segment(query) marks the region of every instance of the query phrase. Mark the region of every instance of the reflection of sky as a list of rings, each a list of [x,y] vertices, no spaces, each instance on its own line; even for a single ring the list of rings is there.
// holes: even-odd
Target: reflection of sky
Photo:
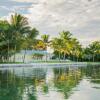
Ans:
[[[86,45],[95,40],[100,40],[100,19],[100,0],[0,0],[0,16],[4,18],[5,15],[5,18],[9,18],[12,13],[15,12],[23,14],[29,18],[30,24],[40,30],[40,33],[44,33],[49,34],[52,36],[50,37],[58,36],[58,33],[63,30],[68,30],[72,32],[74,36],[78,38],[82,44]]]
[[[96,89],[92,88],[96,85],[91,83],[90,84],[89,80],[83,79],[77,89],[79,91],[75,91],[75,93],[73,93],[73,95],[67,100],[100,100],[100,95],[99,97],[100,93],[100,89]]]
[[[52,91],[52,90],[48,92],[50,93],[45,96],[39,93],[38,96],[38,100],[64,100],[64,97],[62,93],[56,91]],[[49,97],[49,98],[48,99],[48,97]]]

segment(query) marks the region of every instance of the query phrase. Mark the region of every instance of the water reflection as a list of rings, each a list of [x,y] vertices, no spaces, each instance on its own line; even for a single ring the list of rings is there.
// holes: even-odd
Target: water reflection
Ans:
[[[100,66],[96,66],[80,67],[62,67],[56,68],[58,67],[50,68],[50,65],[49,68],[29,68],[31,67],[25,68],[20,68],[2,69],[0,71],[0,100],[68,100],[66,99],[72,100],[80,100],[80,98],[77,98],[75,99],[76,95],[80,94],[80,96],[84,94],[83,93],[85,94],[84,97],[87,97],[83,100],[95,100],[93,99],[94,98],[90,99],[91,96],[90,95],[86,95],[87,89],[88,88],[89,88],[88,91],[90,94],[94,94],[92,96],[96,98],[96,100],[100,100],[100,96],[96,95],[100,93]],[[89,87],[90,85],[90,89]]]

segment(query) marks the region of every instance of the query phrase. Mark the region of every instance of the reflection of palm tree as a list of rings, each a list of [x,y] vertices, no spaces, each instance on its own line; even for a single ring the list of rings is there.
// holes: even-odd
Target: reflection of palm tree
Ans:
[[[1,84],[0,89],[2,92],[0,92],[0,96],[1,94],[0,99],[3,100],[21,100],[21,98],[23,91],[24,88],[22,82],[23,84],[23,80],[19,80],[21,79],[19,78],[13,74],[12,74],[8,71],[4,71],[2,72],[4,73],[0,72],[0,83],[1,81],[0,86]],[[2,76],[3,78],[4,79],[1,78]],[[19,90],[18,88],[19,86]]]
[[[68,70],[68,67],[67,69],[63,68],[65,69],[61,68],[60,70],[56,68],[54,70],[55,77],[54,80],[55,86],[59,91],[64,93],[65,98],[67,99],[71,93],[72,89],[72,88],[76,87],[76,86],[79,82],[82,76],[81,77],[81,73],[80,70]]]
[[[45,74],[43,70],[42,72],[44,75],[43,74],[42,76],[40,70],[37,70],[37,74],[35,69],[34,73],[37,75],[33,77],[27,77],[24,75],[24,77],[21,73],[22,76],[19,76],[15,75],[15,70],[11,71],[11,72],[7,70],[5,71],[6,70],[2,71],[4,72],[0,71],[0,90],[3,92],[0,92],[1,97],[0,98],[2,100],[22,100],[22,97],[24,100],[23,95],[26,95],[29,99],[30,100],[37,100],[36,91],[36,86],[39,84],[40,80],[44,79],[45,77]],[[24,72],[24,70],[22,71]],[[26,73],[22,73],[24,74]]]
[[[100,84],[100,66],[96,65],[98,66],[89,66],[85,69],[86,71],[86,76],[89,77],[90,77],[90,81],[93,83]]]

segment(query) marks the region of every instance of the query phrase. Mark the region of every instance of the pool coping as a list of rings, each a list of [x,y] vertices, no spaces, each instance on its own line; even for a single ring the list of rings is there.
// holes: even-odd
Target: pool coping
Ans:
[[[81,66],[94,65],[100,65],[100,63],[96,63],[90,62],[92,63],[84,62],[74,62],[60,63],[50,63],[46,62],[48,63],[44,62],[46,63],[31,63],[17,64],[0,64],[0,68],[11,67],[29,67],[27,66],[32,67],[36,66],[34,67],[41,66],[58,66],[62,65],[73,66]]]
[[[23,66],[21,67],[26,66],[36,66],[49,65],[87,65],[87,63],[85,62],[82,63],[78,62],[74,62],[70,63],[31,63],[19,64],[0,64],[0,67],[5,67],[9,66],[7,67],[14,66],[14,67],[21,66],[19,67]]]

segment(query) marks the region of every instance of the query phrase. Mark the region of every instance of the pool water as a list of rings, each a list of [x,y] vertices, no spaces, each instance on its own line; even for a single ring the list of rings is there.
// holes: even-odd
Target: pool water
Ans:
[[[36,67],[38,68],[30,67],[25,67],[7,68],[0,68],[0,100],[100,100],[100,66],[86,66],[82,67],[72,66],[74,67],[68,66],[64,67],[64,66],[59,67],[55,66],[49,67],[51,66],[46,66],[48,67]]]

